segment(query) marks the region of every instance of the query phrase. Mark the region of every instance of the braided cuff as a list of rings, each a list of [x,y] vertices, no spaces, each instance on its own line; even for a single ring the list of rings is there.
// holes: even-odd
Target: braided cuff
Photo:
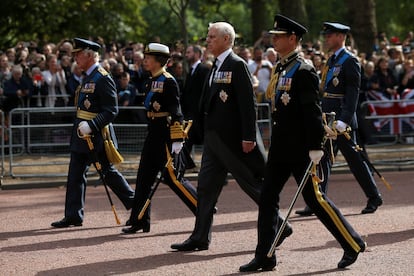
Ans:
[[[180,122],[176,121],[173,125],[170,126],[170,136],[171,140],[181,140],[185,138],[185,134],[184,133],[182,124]]]

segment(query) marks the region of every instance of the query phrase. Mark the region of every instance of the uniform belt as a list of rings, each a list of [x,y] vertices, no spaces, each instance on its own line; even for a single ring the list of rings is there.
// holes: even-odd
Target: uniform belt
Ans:
[[[340,99],[344,97],[346,95],[344,94],[336,94],[325,92],[323,94],[324,99],[325,98],[335,98]]]
[[[166,117],[170,115],[170,113],[168,112],[157,112],[147,111],[147,117],[149,118],[153,118]]]
[[[97,115],[97,113],[94,113],[82,110],[77,110],[77,118],[85,120],[90,120],[94,119]]]

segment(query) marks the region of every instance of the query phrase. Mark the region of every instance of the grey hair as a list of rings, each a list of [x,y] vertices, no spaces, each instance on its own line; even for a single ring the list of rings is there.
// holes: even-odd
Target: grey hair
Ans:
[[[13,65],[12,70],[13,74],[14,73],[16,72],[23,73],[23,69],[21,65],[19,64],[15,64],[17,65]]]
[[[99,62],[99,53],[95,51],[88,49],[83,50],[85,51],[85,53],[91,54],[93,57],[95,62]]]
[[[231,46],[234,46],[235,36],[236,36],[234,28],[232,25],[226,22],[217,22],[213,23],[210,23],[208,29],[216,29],[222,35],[229,35],[231,44]]]

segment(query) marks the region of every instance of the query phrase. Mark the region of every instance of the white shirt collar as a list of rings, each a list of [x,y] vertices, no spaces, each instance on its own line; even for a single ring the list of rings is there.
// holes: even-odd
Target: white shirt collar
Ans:
[[[335,57],[339,57],[337,56],[339,55],[341,51],[345,49],[345,47],[341,47],[341,48],[337,50],[334,54],[335,54]]]
[[[216,64],[217,68],[217,70],[219,69],[221,65],[227,57],[232,51],[232,48],[230,48],[228,49],[223,52],[218,56],[217,57],[218,62],[217,63],[219,64]]]
[[[89,76],[92,72],[99,64],[100,63],[96,63],[94,64],[85,72],[87,76],[88,75]]]
[[[201,62],[201,60],[197,60],[191,67],[192,71],[191,69],[191,72],[193,75],[194,71]]]

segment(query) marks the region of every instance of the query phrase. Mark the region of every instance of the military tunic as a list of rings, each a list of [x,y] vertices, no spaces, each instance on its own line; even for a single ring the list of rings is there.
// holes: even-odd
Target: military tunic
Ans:
[[[324,131],[322,121],[322,115],[319,103],[319,94],[318,89],[319,79],[314,68],[302,59],[294,52],[282,60],[276,68],[279,78],[276,85],[276,90],[274,98],[273,123],[271,142],[265,174],[264,184],[260,199],[258,223],[258,241],[255,256],[259,261],[266,260],[266,256],[276,235],[277,225],[280,225],[278,215],[280,194],[287,180],[293,175],[297,183],[301,181],[310,162],[309,150],[321,150],[323,146]],[[333,235],[344,249],[358,252],[363,245],[363,241],[348,223],[332,201],[308,178],[302,193],[304,200],[314,211],[316,215]]]
[[[332,163],[329,153],[333,151],[334,155],[340,150],[347,162],[351,171],[357,180],[364,192],[367,198],[374,199],[381,197],[378,189],[372,174],[362,155],[363,151],[356,151],[354,146],[357,142],[356,138],[357,124],[356,111],[357,107],[361,76],[361,71],[359,62],[351,53],[343,49],[334,60],[330,58],[328,65],[327,77],[322,77],[322,81],[321,85],[323,89],[322,110],[327,113],[336,112],[336,120],[340,120],[351,127],[350,134],[352,140],[348,140],[344,135],[339,135],[337,139],[332,141],[332,151],[328,142],[327,146],[329,147],[325,155],[321,161],[321,165],[325,178],[321,184],[322,190],[327,191],[328,177],[331,171]]]
[[[182,124],[183,117],[179,101],[179,90],[177,82],[169,73],[162,69],[159,73],[151,77],[149,81],[146,85],[146,95],[144,103],[149,121],[148,124],[148,133],[143,146],[136,182],[136,192],[134,200],[134,205],[131,212],[130,221],[132,225],[149,225],[150,221],[150,208],[147,209],[141,221],[138,220],[138,216],[147,199],[153,184],[156,180],[157,175],[159,171],[164,171],[163,176],[163,181],[175,192],[191,211],[195,214],[197,205],[197,197],[195,188],[189,183],[185,182],[182,183],[175,178],[175,175],[163,170],[171,150],[172,141],[183,141]]]
[[[77,112],[72,131],[70,147],[71,155],[67,183],[67,187],[65,209],[65,217],[70,220],[75,221],[83,221],[86,184],[86,174],[91,163],[96,161],[91,153],[86,141],[78,136],[77,127],[81,121],[87,121],[92,130],[91,137],[96,152],[107,184],[118,197],[123,204],[127,209],[131,208],[134,192],[120,172],[109,162],[104,149],[104,142],[102,134],[102,129],[113,121],[118,112],[116,91],[114,82],[110,75],[100,65],[95,64],[93,70],[87,75],[84,78],[76,93],[76,97],[75,101]]]

